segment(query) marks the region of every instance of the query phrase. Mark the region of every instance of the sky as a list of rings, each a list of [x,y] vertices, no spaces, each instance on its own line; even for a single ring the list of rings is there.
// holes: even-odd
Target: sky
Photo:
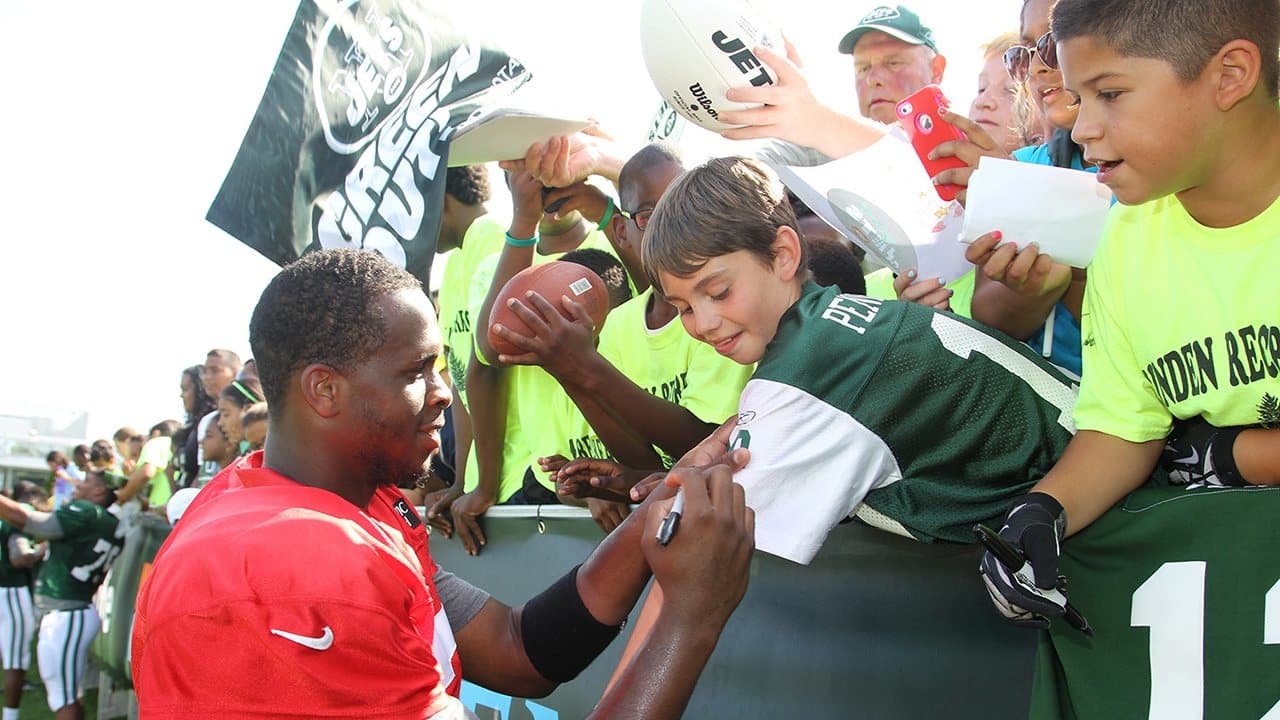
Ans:
[[[177,386],[183,367],[199,364],[210,347],[225,347],[249,357],[247,324],[257,297],[278,267],[204,219],[256,108],[297,5],[297,0],[226,0],[198,5],[142,0],[127,3],[0,1],[0,38],[9,55],[0,137],[7,138],[0,184],[0,224],[7,247],[0,268],[0,413],[63,414],[88,411],[90,437],[105,437],[124,424],[144,429],[167,417],[182,418]],[[563,109],[596,119],[622,143],[639,148],[659,102],[642,60],[637,25],[641,0],[468,0],[442,0],[458,27],[498,43],[530,68],[540,86],[558,91]],[[856,114],[851,57],[835,52],[839,40],[876,1],[759,0],[801,52],[810,86],[825,103]],[[942,87],[956,107],[967,108],[976,90],[980,46],[1001,32],[1016,29],[1020,0],[959,3],[948,0],[914,0],[911,5],[932,28],[949,65]],[[692,156],[733,146],[700,128],[687,128],[682,138]],[[509,216],[509,199],[497,191],[489,206],[497,216]]]

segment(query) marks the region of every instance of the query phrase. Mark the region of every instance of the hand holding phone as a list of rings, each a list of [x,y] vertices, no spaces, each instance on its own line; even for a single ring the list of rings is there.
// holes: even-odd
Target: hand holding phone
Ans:
[[[940,144],[950,141],[967,139],[965,134],[953,125],[941,119],[941,112],[950,106],[938,85],[929,85],[903,99],[897,105],[897,115],[927,173],[931,178],[946,169],[967,167],[963,161],[955,157],[929,159],[929,153]],[[934,186],[938,194],[943,200],[953,200],[964,187],[952,184]]]

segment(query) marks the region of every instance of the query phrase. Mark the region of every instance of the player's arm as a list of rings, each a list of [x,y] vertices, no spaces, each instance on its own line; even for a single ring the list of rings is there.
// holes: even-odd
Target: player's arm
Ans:
[[[629,668],[592,717],[678,717],[669,707],[682,708],[725,622],[745,592],[753,526],[751,511],[746,509],[741,488],[732,484],[730,468],[721,466],[711,471],[681,470],[679,481],[686,487],[686,511],[678,532],[668,547],[657,546],[656,530],[670,504],[671,488],[663,493],[666,501],[647,502],[612,532],[580,567],[519,608],[511,610],[491,598],[472,621],[455,633],[467,679],[502,693],[540,698],[582,671],[612,641],[647,583],[651,563],[671,595],[683,603],[679,611],[666,614],[641,653],[653,665]]]
[[[580,304],[571,299],[561,301],[574,319],[565,319],[546,298],[534,292],[528,299],[514,304],[513,311],[528,327],[533,336],[523,336],[504,328],[500,332],[503,338],[525,351],[522,355],[506,357],[513,362],[539,365],[556,378],[610,451],[623,465],[639,468],[659,467],[658,457],[650,447],[656,445],[673,456],[681,456],[715,429],[713,425],[701,421],[684,408],[657,398],[636,385],[599,353],[594,344],[589,316]]]
[[[62,524],[59,520],[58,513],[74,512],[64,508],[54,512],[45,512],[29,509],[6,496],[0,494],[0,518],[17,529],[35,537],[49,539],[58,539],[64,536],[65,532]]]
[[[44,553],[44,546],[34,542],[28,537],[15,533],[10,538],[8,544],[10,563],[17,568],[28,569],[36,565]]]
[[[1248,483],[1260,485],[1280,485],[1280,428],[1255,428],[1242,431],[1236,440],[1233,451],[1235,462],[1240,476]]]
[[[510,608],[491,598],[474,619],[455,633],[466,679],[488,688],[515,696],[542,697],[586,667],[612,640],[650,577],[649,567],[638,550],[649,504],[638,509],[604,540],[575,573],[562,578],[545,591],[518,608]],[[553,633],[567,629],[557,642]]]
[[[29,517],[29,511],[19,503],[4,495],[0,495],[0,518],[20,531],[24,530],[27,524]]]
[[[650,444],[661,448],[672,457],[681,457],[717,428],[714,424],[702,421],[686,408],[653,395],[638,386],[614,367],[608,360],[596,353],[585,366],[583,376],[583,388],[611,415],[621,423],[626,425]],[[589,415],[588,419],[608,446],[608,440]],[[623,462],[634,467],[647,467],[630,463]]]

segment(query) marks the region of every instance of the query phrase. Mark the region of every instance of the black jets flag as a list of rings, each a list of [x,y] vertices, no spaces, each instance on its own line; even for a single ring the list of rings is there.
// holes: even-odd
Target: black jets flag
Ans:
[[[498,49],[461,36],[440,11],[444,0],[303,0],[297,11],[261,101],[235,159],[207,215],[208,220],[278,264],[287,264],[306,252],[322,248],[351,247],[375,250],[428,284],[442,207],[449,138],[455,128],[479,109],[523,84],[531,76],[519,62]]]

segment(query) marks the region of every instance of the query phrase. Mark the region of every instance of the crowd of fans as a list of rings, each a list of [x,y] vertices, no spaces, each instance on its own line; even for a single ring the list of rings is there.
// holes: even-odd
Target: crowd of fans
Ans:
[[[758,194],[748,182],[727,195],[662,200],[691,168],[675,146],[662,142],[628,149],[595,130],[534,145],[524,159],[502,163],[512,202],[510,223],[499,222],[490,209],[489,168],[477,166],[449,168],[437,248],[451,254],[435,299],[444,349],[438,365],[452,395],[441,449],[415,487],[404,489],[436,531],[477,555],[487,542],[481,519],[495,505],[562,503],[586,507],[606,535],[620,526],[657,477],[748,405],[744,390],[769,351],[746,355],[754,330],[748,323],[728,337],[694,310],[691,293],[703,293],[727,309],[754,290],[709,284],[678,295],[661,278],[693,277],[717,258],[738,252],[735,240],[701,237],[711,248],[693,258],[658,258],[646,233],[656,222],[668,241],[684,237],[666,204],[682,202],[683,215],[700,218],[726,206],[748,214],[756,204],[768,205],[777,179],[754,159],[699,166],[697,173],[763,177]],[[913,267],[888,275],[792,194],[779,215],[799,239],[800,276],[869,300],[836,308],[848,318],[878,314],[881,300],[902,300],[965,318],[961,327],[1023,344],[1004,359],[1023,381],[998,394],[1009,403],[1020,392],[1058,408],[1024,367],[1043,368],[1074,402],[1088,342],[1081,331],[1087,274],[1039,252],[1032,238],[983,237],[963,250],[972,270],[955,281],[918,277]],[[113,488],[116,515],[167,509],[172,519],[217,472],[265,445],[270,413],[253,362],[217,348],[179,376],[185,418],[156,422],[145,434],[124,426],[111,438],[49,455],[51,505],[28,499],[29,506],[49,513],[66,504],[95,472]],[[919,161],[893,122],[895,103],[930,83],[940,83],[946,66],[930,29],[905,6],[872,11],[839,45],[851,57],[862,117],[841,117],[817,103],[794,59],[761,51],[761,58],[779,77],[776,86],[731,91],[731,99],[767,103],[763,108],[723,113],[722,120],[742,127],[724,133],[730,140],[770,140],[743,153],[799,165],[876,153],[913,166]],[[936,149],[966,163],[931,180],[964,187],[981,156],[1112,174],[1121,162],[1086,155],[1078,140],[1097,136],[1097,126],[1080,124],[1081,98],[1063,86],[1048,0],[1025,0],[1019,19],[1021,32],[998,35],[983,47],[978,94],[968,112],[945,114],[968,138]],[[606,282],[611,310],[599,327],[574,300],[531,296],[510,305],[530,334],[489,323],[501,288],[522,269],[554,260],[582,264]],[[989,519],[1002,518],[1012,499],[1048,473],[1050,482],[1029,496],[1042,524],[1065,533],[1063,507],[1082,502],[1052,482],[1070,471],[1053,467],[1074,431],[1046,412],[1043,432],[1025,448],[1039,454],[1013,469],[1029,476],[1009,483]],[[1173,451],[1156,464],[1159,448],[1138,476],[1227,485],[1274,481],[1274,462],[1211,466]],[[1002,577],[996,564],[983,562],[993,594],[1012,600],[1005,613],[1017,619],[1056,612],[1054,603]],[[1216,428],[1202,415],[1140,440],[1163,447]],[[910,475],[919,451],[895,446],[876,490]],[[916,538],[930,533],[877,507],[863,520]],[[1083,416],[1096,425],[1083,442],[1109,435],[1093,395]],[[904,374],[929,365],[895,338]],[[1160,398],[1172,393],[1154,365],[1147,376]],[[1252,444],[1275,436],[1241,435],[1256,426],[1246,422],[1229,434]],[[1023,504],[1008,519],[1012,542],[1021,538]],[[1068,514],[1083,526],[1111,505]],[[974,456],[991,451],[983,437],[962,448]],[[495,335],[521,351],[513,354],[494,348]],[[853,508],[842,508],[832,524],[862,508],[861,495]],[[963,214],[964,193],[946,213]],[[1264,77],[1271,100],[1275,99],[1274,77]],[[1274,56],[1262,64],[1274,76]],[[1000,473],[986,465],[988,482]],[[935,395],[950,390],[926,384]]]

